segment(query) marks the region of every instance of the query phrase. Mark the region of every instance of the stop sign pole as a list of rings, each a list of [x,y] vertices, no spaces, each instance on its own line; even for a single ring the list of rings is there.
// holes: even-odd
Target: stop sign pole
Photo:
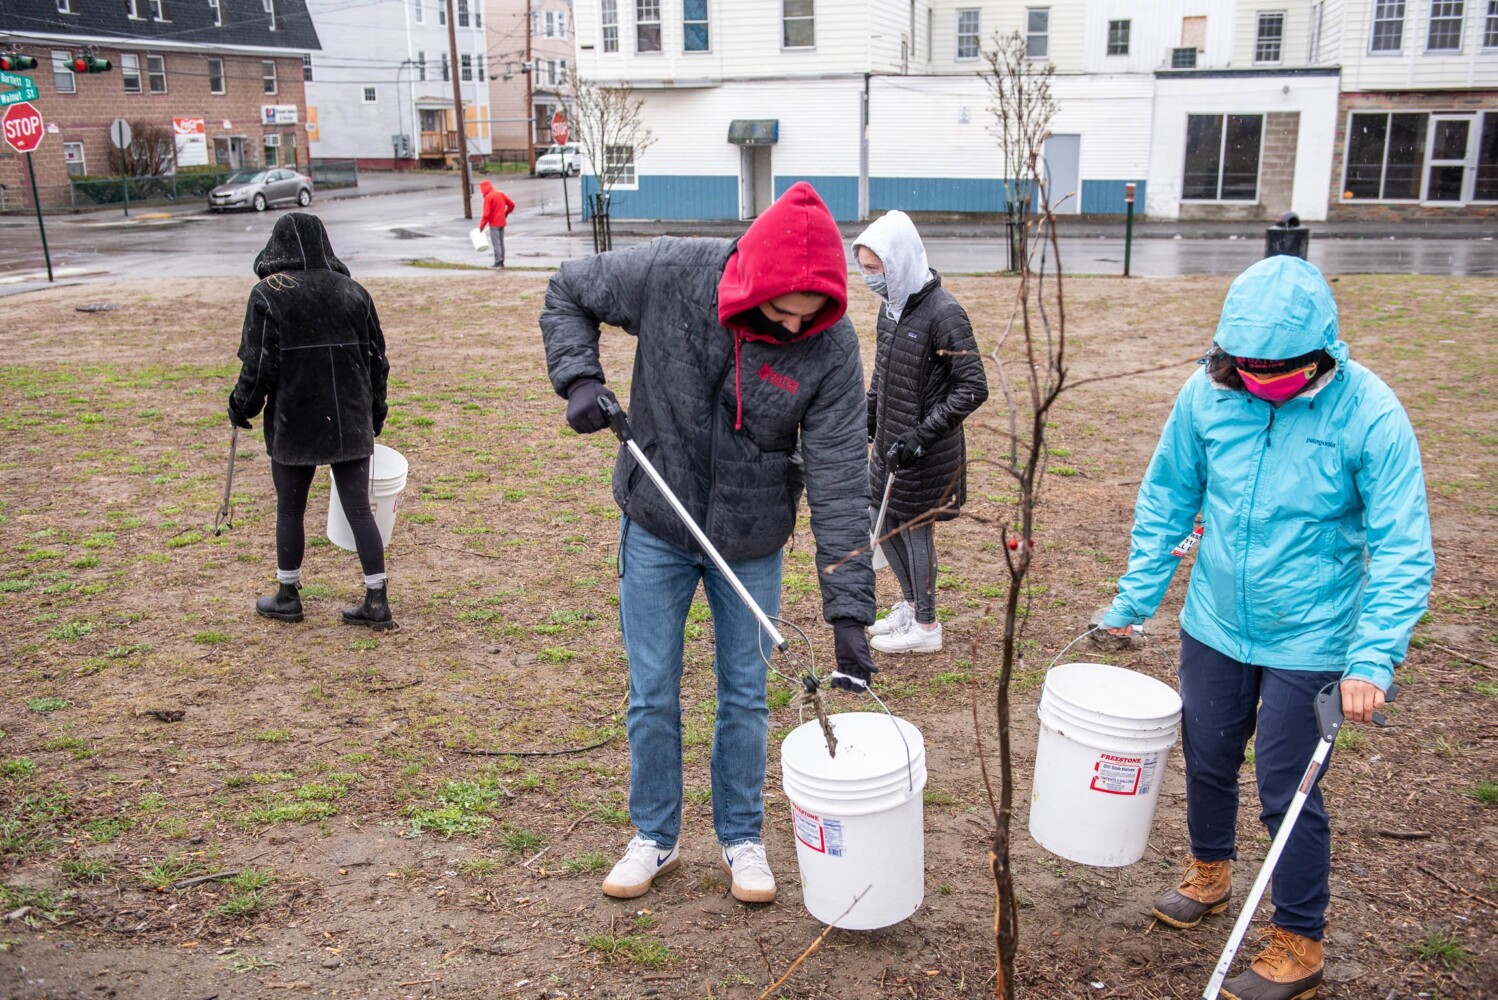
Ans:
[[[3,132],[6,142],[18,152],[25,154],[34,206],[37,218],[49,283],[55,280],[51,263],[32,156],[32,151],[38,146],[44,132],[42,117],[35,107],[28,102],[21,102],[8,107],[3,118]]]
[[[558,110],[553,115],[550,127],[553,140],[562,150],[559,154],[561,166],[560,174],[563,187],[564,199],[564,215],[567,231],[571,233],[570,207],[567,183],[568,167],[565,150],[569,132],[566,117],[564,111]]]

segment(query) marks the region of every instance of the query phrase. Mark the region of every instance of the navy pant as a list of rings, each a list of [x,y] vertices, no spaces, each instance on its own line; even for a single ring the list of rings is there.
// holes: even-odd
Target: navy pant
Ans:
[[[1263,824],[1275,836],[1320,739],[1312,705],[1317,694],[1326,684],[1339,682],[1342,673],[1265,668],[1239,662],[1198,641],[1183,631],[1179,681],[1183,703],[1182,742],[1186,771],[1188,824],[1193,857],[1205,861],[1234,860],[1240,772],[1248,742],[1255,733],[1255,765]],[[1329,896],[1330,827],[1317,777],[1273,875],[1271,897],[1275,908],[1272,923],[1286,930],[1316,940],[1322,939]]]

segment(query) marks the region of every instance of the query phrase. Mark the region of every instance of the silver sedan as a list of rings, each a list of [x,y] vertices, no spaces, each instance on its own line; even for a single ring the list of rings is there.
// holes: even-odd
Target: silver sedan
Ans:
[[[252,208],[256,211],[264,211],[270,204],[291,203],[304,207],[311,203],[313,186],[312,179],[290,168],[270,168],[261,170],[241,170],[232,175],[222,184],[212,189],[208,197],[208,208],[215,212],[238,208]]]

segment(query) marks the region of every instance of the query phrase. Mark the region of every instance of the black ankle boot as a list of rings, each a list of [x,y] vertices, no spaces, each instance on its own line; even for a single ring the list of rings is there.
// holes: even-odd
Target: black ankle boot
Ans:
[[[299,622],[303,620],[303,611],[299,593],[299,584],[288,584],[282,583],[275,594],[258,598],[256,602],[256,612],[261,616],[285,622]]]
[[[361,606],[343,609],[342,618],[346,624],[364,626],[378,630],[384,630],[396,627],[389,607],[386,587],[367,588],[365,600]]]

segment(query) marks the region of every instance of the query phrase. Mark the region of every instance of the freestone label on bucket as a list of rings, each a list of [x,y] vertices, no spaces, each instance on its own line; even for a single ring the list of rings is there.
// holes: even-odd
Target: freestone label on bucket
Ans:
[[[834,857],[842,857],[844,853],[843,832],[843,825],[840,820],[832,819],[824,820],[792,803],[796,835],[798,840],[812,850]]]

